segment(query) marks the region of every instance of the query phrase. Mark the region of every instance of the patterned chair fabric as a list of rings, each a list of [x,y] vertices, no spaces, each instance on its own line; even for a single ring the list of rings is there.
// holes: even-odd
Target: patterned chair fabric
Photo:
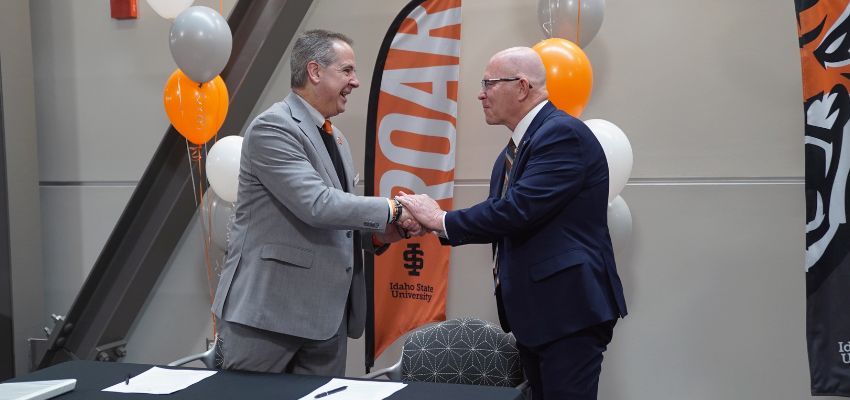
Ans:
[[[402,349],[401,372],[402,380],[512,387],[520,385],[524,380],[519,355],[513,335],[505,333],[498,326],[484,320],[473,318],[462,318],[449,320],[419,329],[411,333],[406,339]]]

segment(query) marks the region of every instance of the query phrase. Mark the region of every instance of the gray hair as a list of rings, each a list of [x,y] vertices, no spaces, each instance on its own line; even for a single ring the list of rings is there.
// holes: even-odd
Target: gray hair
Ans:
[[[311,61],[315,61],[324,68],[336,61],[336,55],[333,49],[333,43],[336,41],[341,41],[351,46],[353,43],[351,39],[343,34],[320,29],[305,31],[296,41],[293,47],[290,59],[291,77],[291,88],[304,88],[307,82],[307,64]]]

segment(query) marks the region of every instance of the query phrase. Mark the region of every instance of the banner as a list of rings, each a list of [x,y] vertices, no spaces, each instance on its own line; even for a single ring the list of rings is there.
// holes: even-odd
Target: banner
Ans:
[[[803,79],[803,97],[805,116],[805,184],[806,206],[806,247],[805,260],[807,291],[807,333],[812,395],[850,396],[850,308],[847,301],[850,288],[850,233],[847,223],[847,204],[846,187],[850,165],[850,98],[847,87],[850,82],[850,28],[848,0],[795,0]]]
[[[367,125],[365,194],[391,197],[400,192],[426,194],[438,201],[442,209],[452,209],[456,141],[457,105],[460,46],[461,0],[414,0],[407,4],[392,23],[379,51],[371,86]],[[366,265],[369,314],[366,331],[366,368],[370,368],[378,356],[400,336],[423,324],[445,320],[445,310],[450,249],[441,245],[436,235],[428,235],[394,243],[383,255],[366,257]]]

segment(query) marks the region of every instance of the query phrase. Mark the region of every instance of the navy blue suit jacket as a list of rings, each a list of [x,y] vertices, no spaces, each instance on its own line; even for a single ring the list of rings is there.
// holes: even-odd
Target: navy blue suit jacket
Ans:
[[[616,270],[612,246],[607,226],[608,166],[602,147],[586,125],[547,102],[531,123],[518,147],[505,197],[501,197],[505,168],[503,151],[495,162],[492,174],[488,199],[470,208],[448,212],[445,219],[448,243],[454,246],[472,243],[498,243],[499,274],[501,293],[500,316],[503,329],[512,332],[522,345],[534,346],[554,340],[593,325],[623,316],[627,313],[621,282]]]

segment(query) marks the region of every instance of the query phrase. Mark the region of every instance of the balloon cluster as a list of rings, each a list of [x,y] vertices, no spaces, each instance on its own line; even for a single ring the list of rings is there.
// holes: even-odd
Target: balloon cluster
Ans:
[[[210,8],[201,6],[190,6],[193,1],[183,0],[148,0],[149,4],[161,15],[167,18],[174,18],[169,37],[170,51],[178,67],[170,77],[165,85],[163,98],[166,112],[174,128],[190,142],[196,145],[202,145],[215,136],[225,119],[229,103],[227,88],[219,75],[229,60],[232,47],[232,35],[226,20],[216,11]]]
[[[605,0],[538,0],[538,19],[546,39],[532,47],[540,56],[546,69],[547,88],[550,101],[557,107],[575,117],[579,117],[589,101],[593,84],[592,68],[588,58],[582,49],[594,38],[601,26],[604,14]],[[630,211],[625,201],[619,195],[630,177],[633,164],[633,155],[630,143],[624,132],[614,124],[601,118],[585,121],[602,146],[609,166],[608,224],[616,254],[626,250],[631,234],[632,220]]]
[[[230,27],[219,11],[204,6],[192,6],[194,0],[146,0],[156,13],[164,18],[173,20],[169,36],[170,51],[178,67],[171,75],[164,88],[163,99],[165,110],[172,125],[192,146],[188,145],[193,184],[196,191],[196,203],[200,197],[202,221],[205,233],[204,252],[209,264],[211,246],[223,251],[226,247],[227,237],[233,217],[242,140],[241,136],[228,136],[215,142],[207,155],[205,167],[211,189],[203,194],[203,186],[195,183],[196,173],[201,182],[205,179],[202,161],[205,146],[218,132],[226,117],[229,104],[229,95],[224,82],[219,75],[229,61],[233,41]],[[214,268],[219,272],[221,261]]]

